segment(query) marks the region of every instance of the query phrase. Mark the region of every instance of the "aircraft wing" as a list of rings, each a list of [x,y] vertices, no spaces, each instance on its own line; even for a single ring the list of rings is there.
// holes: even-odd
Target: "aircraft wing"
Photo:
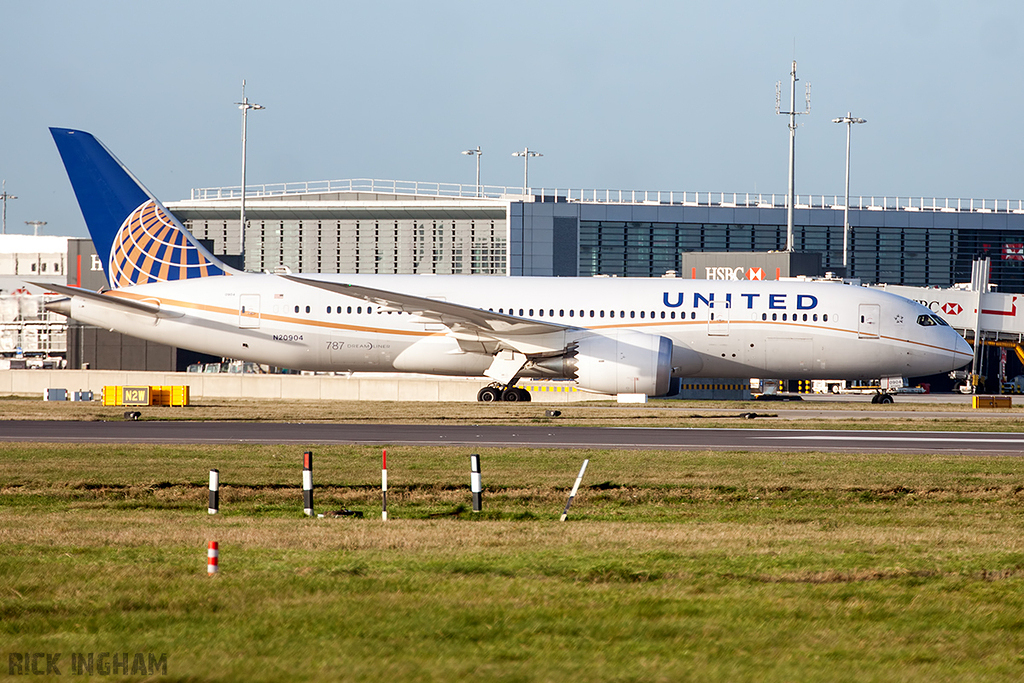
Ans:
[[[576,328],[556,323],[531,320],[439,300],[372,288],[360,285],[330,282],[287,275],[281,275],[286,279],[346,296],[365,300],[390,310],[407,312],[429,320],[433,320],[445,325],[455,332],[471,332],[490,338],[506,340],[511,338],[559,333]]]

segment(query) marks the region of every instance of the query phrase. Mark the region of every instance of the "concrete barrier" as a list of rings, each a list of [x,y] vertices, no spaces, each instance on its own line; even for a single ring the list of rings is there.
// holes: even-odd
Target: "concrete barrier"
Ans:
[[[44,390],[56,387],[76,391],[92,391],[99,397],[105,385],[188,385],[191,400],[218,398],[282,400],[362,400],[446,402],[476,402],[477,391],[491,382],[483,378],[457,378],[402,374],[357,374],[350,376],[312,375],[268,375],[213,373],[174,373],[96,370],[0,370],[0,395],[41,396]],[[608,400],[613,397],[581,391],[567,382],[521,381],[518,385],[531,391],[533,401],[539,403],[565,403],[592,400]]]

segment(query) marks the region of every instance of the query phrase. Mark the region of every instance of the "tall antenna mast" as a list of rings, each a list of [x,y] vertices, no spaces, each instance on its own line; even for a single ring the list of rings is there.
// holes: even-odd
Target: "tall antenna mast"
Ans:
[[[781,81],[776,83],[776,115],[789,115],[790,142],[789,149],[789,167],[787,213],[787,241],[786,252],[792,252],[794,247],[794,216],[795,194],[795,141],[797,126],[795,116],[810,114],[810,84],[805,84],[805,97],[806,103],[805,110],[801,112],[795,111],[795,97],[797,77],[796,72],[797,63],[795,59],[792,61],[790,111],[781,111]]]
[[[6,213],[7,203],[9,199],[17,199],[18,197],[6,192],[6,180],[2,180],[2,193],[0,193],[0,200],[1,198],[3,207],[2,212],[2,234],[6,234]]]

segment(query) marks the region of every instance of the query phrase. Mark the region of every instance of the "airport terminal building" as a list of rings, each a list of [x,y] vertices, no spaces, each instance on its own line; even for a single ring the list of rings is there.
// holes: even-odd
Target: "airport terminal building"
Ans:
[[[190,199],[166,204],[198,238],[212,242],[215,254],[243,255],[246,271],[272,271],[282,265],[294,272],[656,277],[674,273],[681,277],[708,276],[682,267],[686,252],[777,252],[787,249],[786,196],[690,192],[531,189],[372,180],[345,180],[247,187],[245,248],[239,229],[239,188],[196,189]],[[851,198],[849,273],[863,282],[945,287],[970,280],[972,260],[987,256],[992,260],[991,282],[1001,291],[1024,292],[1024,201],[874,197]],[[821,272],[843,273],[843,197],[798,195],[794,213],[793,251],[821,253]]]

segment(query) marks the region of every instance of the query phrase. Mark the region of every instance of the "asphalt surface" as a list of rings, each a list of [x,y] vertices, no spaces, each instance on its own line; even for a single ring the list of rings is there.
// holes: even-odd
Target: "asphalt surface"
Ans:
[[[261,443],[266,444],[297,444],[442,445],[472,448],[519,446],[549,448],[775,451],[889,452],[991,455],[1024,455],[1024,433],[830,430],[659,428],[615,428],[532,425],[504,426],[216,422],[145,421],[123,422],[0,421],[0,442],[215,444]]]

